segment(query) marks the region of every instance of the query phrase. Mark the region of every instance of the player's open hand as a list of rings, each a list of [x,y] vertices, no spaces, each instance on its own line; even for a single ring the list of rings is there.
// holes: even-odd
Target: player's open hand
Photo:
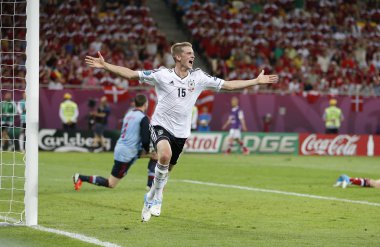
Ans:
[[[260,84],[266,84],[277,83],[279,78],[278,79],[278,75],[264,75],[264,71],[263,69],[257,78],[257,83]]]
[[[100,52],[101,51],[98,51],[98,55],[99,57],[97,58],[89,56],[86,56],[85,60],[86,64],[87,64],[91,67],[98,68],[105,68],[105,61],[103,57]]]

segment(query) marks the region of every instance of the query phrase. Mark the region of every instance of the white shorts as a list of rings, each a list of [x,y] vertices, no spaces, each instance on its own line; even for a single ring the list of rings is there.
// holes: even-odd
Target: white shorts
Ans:
[[[235,139],[241,139],[241,130],[239,129],[230,129],[229,133],[229,137]]]

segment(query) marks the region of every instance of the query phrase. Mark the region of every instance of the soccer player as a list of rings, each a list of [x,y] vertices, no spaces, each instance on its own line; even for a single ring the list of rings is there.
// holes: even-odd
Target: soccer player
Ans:
[[[229,145],[226,151],[226,154],[230,154],[233,146],[235,140],[238,144],[239,144],[242,149],[243,153],[247,155],[249,152],[248,148],[244,146],[241,136],[241,128],[243,131],[247,131],[246,123],[245,122],[244,115],[243,111],[239,108],[239,102],[237,97],[232,97],[231,102],[232,109],[231,110],[229,117],[223,126],[222,129],[226,129],[226,128],[229,124],[230,126],[228,141],[228,145]]]
[[[155,168],[157,161],[157,156],[155,155],[156,156],[151,157],[148,163],[147,170],[147,183],[146,187],[147,191],[149,191],[153,183],[154,178]],[[132,100],[128,109],[127,113],[134,110],[135,108],[135,102],[136,101]],[[154,150],[154,146],[152,142],[150,144],[150,152]],[[146,115],[148,111],[148,110],[151,106],[148,101],[148,108],[146,111]],[[148,117],[149,119],[149,114]]]
[[[221,89],[229,90],[240,89],[259,84],[263,84],[274,83],[278,81],[278,75],[265,75],[263,70],[256,79],[226,81],[222,79],[211,76],[199,69],[193,69],[193,64],[195,58],[191,43],[184,42],[182,43],[175,43],[171,48],[171,53],[175,63],[175,67],[171,69],[167,68],[161,68],[157,70],[141,71],[135,71],[125,67],[117,66],[106,62],[99,51],[97,57],[87,56],[85,61],[91,67],[104,69],[127,79],[139,79],[141,84],[144,82],[155,86],[158,100],[152,119],[153,130],[151,139],[155,142],[158,157],[158,161],[155,170],[155,176],[153,185],[148,193],[145,195],[142,213],[142,221],[150,221],[151,215],[160,216],[163,196],[162,192],[168,178],[168,173],[176,163],[181,153],[186,140],[190,136],[192,110],[198,97],[204,89],[213,89],[217,91]]]
[[[115,188],[119,182],[126,174],[137,158],[145,156],[151,157],[155,155],[154,153],[148,154],[149,152],[150,137],[149,120],[145,113],[148,106],[147,98],[143,95],[136,95],[135,102],[136,108],[133,110],[128,112],[124,117],[120,136],[115,147],[114,156],[114,166],[108,179],[100,176],[89,176],[76,173],[73,177],[74,186],[75,190],[79,190],[82,186],[82,182],[86,182],[100,186],[111,188]],[[143,150],[140,149],[142,145]],[[140,150],[143,153],[139,153]]]
[[[12,100],[12,95],[10,92],[6,92],[4,96],[4,101],[0,102],[1,118],[1,150],[11,150],[14,148],[14,144],[12,139],[10,138],[9,133],[12,132],[14,123],[14,117],[16,113],[16,106],[14,102]]]
[[[337,187],[347,188],[347,185],[351,185],[351,184],[363,187],[367,187],[380,188],[380,179],[376,180],[367,178],[353,178],[344,174],[340,176],[339,176],[334,186]]]

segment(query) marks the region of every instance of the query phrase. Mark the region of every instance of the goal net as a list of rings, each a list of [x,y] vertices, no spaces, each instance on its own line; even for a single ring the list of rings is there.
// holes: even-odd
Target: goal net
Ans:
[[[30,148],[30,144],[34,145],[37,140],[38,122],[38,17],[39,11],[31,8],[39,7],[38,1],[14,0],[0,0],[0,7],[1,18],[0,25],[1,30],[0,35],[0,118],[1,132],[0,139],[1,143],[0,150],[0,221],[2,225],[14,223],[32,225],[37,224],[37,195],[38,149],[34,147]],[[37,19],[37,28],[33,22]]]

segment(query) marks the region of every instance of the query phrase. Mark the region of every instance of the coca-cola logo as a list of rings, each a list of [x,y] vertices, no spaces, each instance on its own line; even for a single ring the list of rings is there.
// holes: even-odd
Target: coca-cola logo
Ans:
[[[318,138],[317,134],[312,134],[307,137],[303,142],[301,148],[301,153],[304,155],[315,155],[313,154],[322,155],[356,155],[357,151],[357,143],[361,136],[353,135],[354,136],[346,135],[339,135],[334,138],[329,139],[327,138]]]

